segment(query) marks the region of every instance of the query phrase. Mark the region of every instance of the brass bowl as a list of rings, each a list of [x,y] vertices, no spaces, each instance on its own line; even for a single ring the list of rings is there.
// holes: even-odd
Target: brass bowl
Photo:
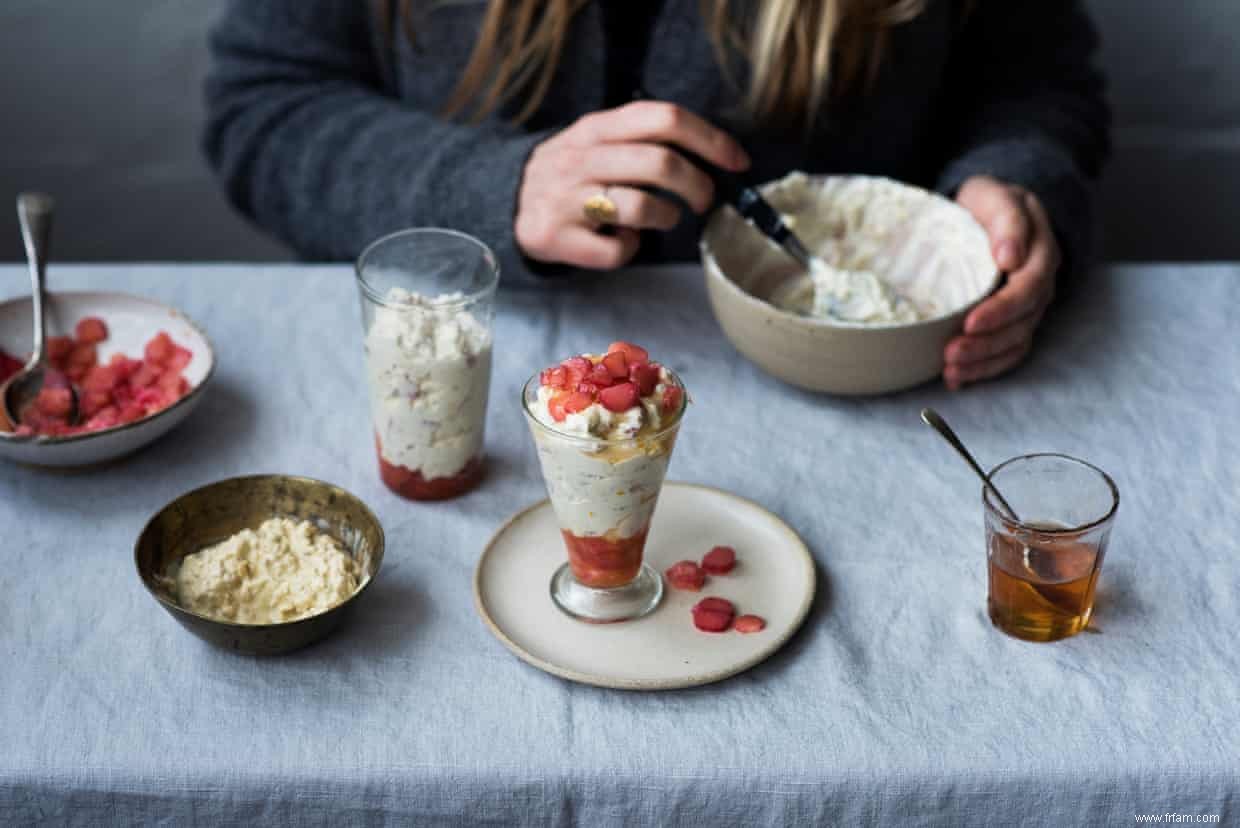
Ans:
[[[338,627],[379,572],[384,552],[384,533],[378,520],[362,501],[340,487],[309,478],[279,475],[261,475],[226,479],[184,494],[161,509],[144,527],[135,545],[135,561],[139,575],[148,591],[181,625],[204,641],[247,655],[275,655],[290,652],[322,639]],[[361,565],[364,580],[352,596],[329,610],[302,619],[272,624],[243,624],[216,619],[190,611],[178,604],[174,570],[184,556],[224,540],[243,529],[253,529],[272,516],[307,520],[340,542]]]

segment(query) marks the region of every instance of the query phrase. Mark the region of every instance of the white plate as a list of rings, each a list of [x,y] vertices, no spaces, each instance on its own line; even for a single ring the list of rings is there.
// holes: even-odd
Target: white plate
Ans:
[[[669,482],[662,491],[645,552],[645,559],[660,572],[681,559],[699,560],[713,545],[732,545],[737,551],[738,565],[729,575],[710,576],[701,592],[678,591],[667,586],[662,604],[651,614],[635,621],[598,625],[573,620],[555,607],[549,593],[550,576],[567,559],[560,532],[549,502],[545,500],[511,517],[490,540],[476,568],[474,583],[476,608],[494,635],[519,658],[551,674],[583,683],[614,688],[644,690],[685,688],[719,681],[754,666],[778,650],[802,623],[812,602],[816,580],[812,557],[801,538],[779,518],[753,502],[711,487]],[[737,613],[761,615],[768,624],[761,633],[704,633],[693,627],[690,608],[707,595],[723,597],[735,603]]]
[[[34,465],[63,467],[87,465],[111,460],[141,448],[177,426],[199,404],[215,366],[214,352],[207,336],[183,313],[150,300],[119,293],[97,292],[61,292],[48,295],[48,336],[71,335],[77,320],[87,316],[98,316],[108,325],[109,338],[97,347],[101,363],[117,352],[140,359],[146,342],[161,330],[167,331],[174,341],[190,350],[193,357],[183,373],[191,387],[190,392],[168,408],[135,422],[92,433],[63,437],[19,437],[0,430],[0,458]],[[32,314],[29,296],[0,303],[0,348],[22,360],[30,351],[32,336]]]

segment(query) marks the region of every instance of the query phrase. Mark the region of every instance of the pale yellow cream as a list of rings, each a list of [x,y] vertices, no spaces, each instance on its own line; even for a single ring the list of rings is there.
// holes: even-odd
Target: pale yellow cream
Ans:
[[[284,518],[270,518],[254,530],[243,530],[222,542],[184,557],[176,577],[178,600],[188,610],[217,619],[245,624],[265,624],[291,621],[323,612],[343,602],[357,590],[361,581],[360,566],[333,537],[319,531],[312,523]]]

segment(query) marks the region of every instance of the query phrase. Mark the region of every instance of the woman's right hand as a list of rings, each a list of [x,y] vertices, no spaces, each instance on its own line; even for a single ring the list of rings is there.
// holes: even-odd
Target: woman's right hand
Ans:
[[[518,247],[531,259],[595,269],[613,269],[624,265],[636,254],[641,229],[669,230],[679,222],[681,210],[674,202],[639,188],[648,186],[676,194],[696,212],[703,213],[712,206],[715,188],[709,176],[674,148],[684,149],[725,170],[740,171],[750,166],[748,156],[733,138],[686,109],[666,102],[638,101],[618,108],[588,114],[537,146],[527,160],[517,201],[514,231]],[[605,195],[618,209],[613,233],[599,233],[600,226],[586,218],[583,207],[590,196]]]

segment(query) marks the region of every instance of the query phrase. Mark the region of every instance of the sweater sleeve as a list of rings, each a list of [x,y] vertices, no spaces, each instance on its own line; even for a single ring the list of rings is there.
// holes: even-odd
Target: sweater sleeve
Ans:
[[[533,279],[513,237],[513,216],[525,160],[546,133],[528,133],[493,125],[478,126],[453,123],[403,103],[385,91],[370,3],[354,0],[230,0],[210,39],[214,63],[206,88],[207,114],[204,147],[233,204],[309,259],[350,260],[381,235],[412,226],[444,226],[470,233],[488,244],[500,259],[504,282]]]
[[[939,189],[952,195],[969,176],[988,175],[1033,191],[1046,208],[1064,254],[1064,273],[1078,272],[1087,265],[1092,239],[1093,188],[1109,149],[1109,114],[1102,75],[1093,63],[1099,37],[1078,0],[985,0],[977,3],[958,34],[950,69],[947,162],[938,182]]]

